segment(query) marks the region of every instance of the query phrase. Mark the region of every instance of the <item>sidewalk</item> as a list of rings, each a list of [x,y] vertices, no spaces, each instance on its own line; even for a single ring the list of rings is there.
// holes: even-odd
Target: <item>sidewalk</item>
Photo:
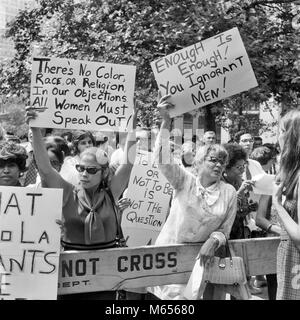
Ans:
[[[268,294],[267,287],[262,287],[261,290],[262,288],[262,293],[258,295],[252,295],[252,298],[248,300],[268,300]],[[230,295],[228,294],[226,294],[226,300],[230,300]]]
[[[261,293],[263,294],[256,295],[252,295],[252,298],[249,300],[269,300],[268,297],[268,292],[267,287],[263,287],[261,288],[263,292]]]

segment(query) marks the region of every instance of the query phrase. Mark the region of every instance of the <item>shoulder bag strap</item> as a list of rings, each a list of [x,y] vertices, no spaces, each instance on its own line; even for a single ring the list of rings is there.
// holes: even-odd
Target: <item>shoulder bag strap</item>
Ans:
[[[118,215],[117,213],[118,209],[115,202],[114,198],[110,189],[108,188],[106,188],[107,194],[109,195],[113,208],[115,215],[117,226],[117,232],[116,237],[117,239],[121,239],[123,238],[123,234],[119,220]]]

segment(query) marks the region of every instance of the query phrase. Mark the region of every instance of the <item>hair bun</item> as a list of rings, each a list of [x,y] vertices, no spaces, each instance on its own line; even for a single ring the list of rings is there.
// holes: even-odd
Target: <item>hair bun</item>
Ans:
[[[102,166],[108,166],[109,164],[109,159],[107,154],[104,150],[100,149],[99,148],[96,152],[96,159],[98,163]]]

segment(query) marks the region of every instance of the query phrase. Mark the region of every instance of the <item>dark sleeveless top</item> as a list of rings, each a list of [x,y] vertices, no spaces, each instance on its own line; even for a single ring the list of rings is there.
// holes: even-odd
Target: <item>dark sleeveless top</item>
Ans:
[[[99,188],[92,199],[86,199],[83,188],[79,188],[69,185],[64,192],[68,192],[69,196],[63,206],[63,217],[64,231],[62,240],[62,244],[65,250],[95,250],[113,247],[116,245],[116,241],[119,231],[119,223],[116,210],[117,209],[109,188]]]
[[[297,206],[297,199],[290,199],[288,200],[286,199],[283,205],[283,206],[293,220],[297,223],[298,223]],[[287,240],[290,238],[283,225],[281,223],[282,233],[280,237],[283,240]]]

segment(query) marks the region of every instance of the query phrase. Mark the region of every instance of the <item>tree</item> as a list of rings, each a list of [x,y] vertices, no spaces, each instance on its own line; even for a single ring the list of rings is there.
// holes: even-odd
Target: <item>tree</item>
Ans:
[[[5,103],[6,107],[6,109],[1,111],[3,111],[2,120],[3,118],[3,125],[2,125],[5,130],[5,131],[10,132],[17,136],[21,136],[25,134],[27,134],[29,126],[25,123],[25,111],[23,107],[23,104],[22,99],[15,97],[10,97],[8,98],[7,98]]]
[[[136,96],[144,107],[139,118],[143,124],[149,126],[157,119],[155,111],[157,91],[156,83],[150,65],[151,61],[234,27],[238,27],[260,86],[249,91],[206,107],[207,123],[215,124],[211,119],[216,117],[217,121],[221,122],[222,117],[226,116],[226,110],[231,110],[227,114],[231,115],[248,105],[258,104],[267,100],[272,96],[290,108],[296,104],[300,91],[299,72],[299,32],[292,27],[293,14],[292,1],[264,0],[225,1],[191,0],[147,0],[143,1],[107,0],[102,1],[90,0],[81,2],[70,0],[41,0],[39,8],[22,11],[10,25],[7,35],[13,39],[17,53],[9,65],[4,65],[0,68],[4,76],[0,81],[0,93],[15,92],[28,100],[30,77],[30,59],[34,47],[40,54],[59,57],[137,65],[136,88]],[[244,101],[240,104],[241,96]]]

